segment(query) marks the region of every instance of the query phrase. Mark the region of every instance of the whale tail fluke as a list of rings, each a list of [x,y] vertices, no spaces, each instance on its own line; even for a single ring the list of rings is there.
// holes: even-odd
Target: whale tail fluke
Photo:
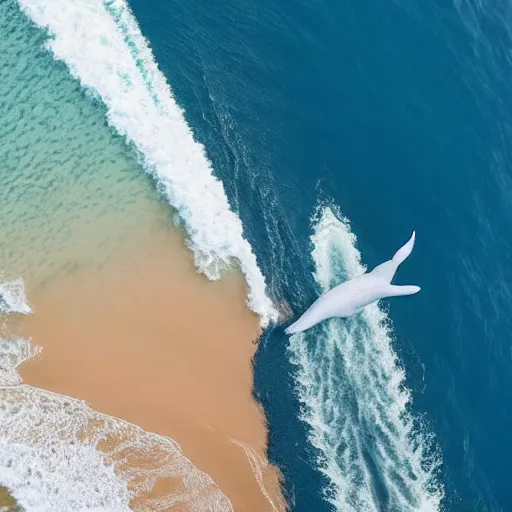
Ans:
[[[397,266],[401,264],[411,253],[413,249],[415,241],[415,231],[413,231],[412,235],[408,242],[401,247],[393,256],[392,260]]]

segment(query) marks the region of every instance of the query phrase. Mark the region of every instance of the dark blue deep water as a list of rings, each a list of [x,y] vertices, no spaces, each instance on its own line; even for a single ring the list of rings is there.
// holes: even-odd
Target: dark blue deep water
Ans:
[[[392,342],[413,397],[412,412],[434,436],[443,461],[435,480],[445,489],[441,509],[459,511],[512,511],[510,476],[512,417],[512,181],[512,42],[508,26],[512,23],[512,7],[504,0],[453,0],[321,1],[218,0],[187,2],[179,0],[130,0],[131,7],[197,138],[203,142],[234,208],[238,211],[276,300],[286,301],[297,315],[317,294],[310,243],[311,217],[320,202],[339,205],[358,239],[357,246],[369,267],[389,258],[415,227],[418,236],[415,251],[398,275],[398,282],[423,286],[420,295],[392,300],[388,307],[395,334]],[[323,497],[329,479],[317,469],[317,451],[308,440],[309,425],[299,420],[299,402],[292,377],[294,371],[282,326],[265,333],[255,361],[256,394],[265,407],[270,427],[270,457],[283,471],[287,496],[294,511],[328,511],[335,506]],[[382,510],[397,510],[383,482],[376,478],[373,490]]]

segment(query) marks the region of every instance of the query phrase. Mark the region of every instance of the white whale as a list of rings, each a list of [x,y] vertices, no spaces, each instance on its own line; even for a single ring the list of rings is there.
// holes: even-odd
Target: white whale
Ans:
[[[392,259],[380,264],[371,271],[339,285],[335,287],[316,300],[305,312],[300,318],[285,330],[288,335],[304,331],[324,320],[334,317],[346,318],[354,314],[367,305],[384,298],[395,296],[411,295],[420,291],[420,287],[412,285],[400,286],[392,285],[391,282],[399,266],[411,253],[415,242],[415,231],[409,241],[396,252]]]

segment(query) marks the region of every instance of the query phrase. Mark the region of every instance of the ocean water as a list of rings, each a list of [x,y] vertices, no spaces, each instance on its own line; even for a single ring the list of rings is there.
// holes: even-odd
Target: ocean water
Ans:
[[[117,248],[128,235],[146,224],[145,218],[155,218],[163,207],[155,201],[154,187],[149,180],[142,179],[136,157],[126,147],[125,141],[107,126],[105,109],[97,100],[84,95],[80,85],[71,79],[65,65],[59,65],[44,48],[45,36],[26,19],[14,1],[0,3],[0,103],[1,124],[0,129],[0,181],[1,222],[0,271],[16,278],[21,276],[37,285],[49,277],[101,260],[105,254]]]
[[[269,456],[284,473],[284,492],[293,511],[506,511],[512,504],[509,481],[511,415],[512,351],[508,336],[512,319],[511,276],[510,155],[512,136],[510,4],[483,0],[356,2],[304,2],[139,0],[125,1],[8,0],[1,3],[2,75],[10,77],[33,51],[38,62],[24,69],[29,74],[41,70],[32,87],[48,79],[40,94],[54,91],[54,108],[78,109],[77,129],[97,131],[102,152],[93,151],[84,132],[75,148],[103,161],[127,159],[127,179],[99,189],[111,198],[83,197],[83,204],[106,204],[117,198],[159,197],[177,211],[200,271],[214,280],[236,259],[249,282],[248,303],[266,326],[255,361],[255,394],[265,408],[270,431]],[[415,228],[417,233],[416,249],[397,274],[396,283],[421,285],[421,294],[374,305],[347,321],[330,321],[301,336],[285,337],[282,325],[329,287],[389,258]],[[19,83],[31,78],[20,76],[12,87],[19,86],[19,97],[2,94],[2,107],[19,108],[15,124],[43,117]],[[50,188],[57,142],[41,160],[49,163],[43,187]],[[16,197],[13,167],[1,172],[13,190],[5,197]],[[23,167],[40,176],[33,152]],[[60,183],[76,166],[70,163],[55,180]],[[18,162],[24,157],[11,153],[1,160]],[[77,174],[89,180],[92,163]],[[15,127],[7,121],[2,142]],[[24,272],[7,262],[5,272]],[[4,152],[15,145],[19,135],[13,135]],[[30,27],[25,15],[40,28]]]

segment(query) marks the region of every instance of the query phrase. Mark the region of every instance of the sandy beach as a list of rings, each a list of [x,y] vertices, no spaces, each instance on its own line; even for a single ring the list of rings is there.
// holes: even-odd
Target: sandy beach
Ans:
[[[19,509],[15,501],[7,489],[3,487],[0,487],[0,512],[18,512]]]
[[[43,348],[40,356],[22,365],[21,374],[25,383],[84,400],[95,410],[129,421],[146,430],[171,437],[179,443],[184,453],[197,468],[209,474],[237,511],[258,512],[285,509],[280,491],[278,471],[266,461],[266,428],[262,411],[252,396],[253,375],[251,362],[260,331],[258,318],[245,306],[245,281],[235,271],[220,282],[211,282],[197,273],[182,234],[166,228],[139,235],[116,252],[100,267],[82,269],[32,289],[27,282],[28,299],[35,311],[20,324],[21,333]]]

